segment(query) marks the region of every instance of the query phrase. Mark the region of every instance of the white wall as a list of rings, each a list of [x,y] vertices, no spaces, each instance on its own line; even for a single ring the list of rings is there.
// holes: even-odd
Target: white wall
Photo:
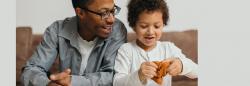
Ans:
[[[54,22],[54,21],[63,19],[67,17],[72,16],[74,15],[74,11],[71,2],[71,0],[16,0],[16,25],[19,26],[31,26],[34,33],[43,33],[48,26]]]
[[[16,26],[30,26],[33,28],[33,32],[36,33],[43,33],[46,28],[55,21],[57,20],[61,20],[67,17],[74,16],[74,10],[71,3],[71,0],[17,0],[16,3]],[[197,10],[197,5],[195,4],[197,0],[166,0],[168,4],[168,6],[170,10],[170,19],[169,24],[166,28],[165,31],[173,30],[177,30],[180,31],[189,29],[194,28],[198,28],[198,22],[199,10]],[[128,29],[128,31],[132,31],[128,25],[127,22],[127,10],[126,5],[127,7],[128,0],[116,0],[115,3],[122,8],[121,12],[120,13],[117,17],[123,21]]]

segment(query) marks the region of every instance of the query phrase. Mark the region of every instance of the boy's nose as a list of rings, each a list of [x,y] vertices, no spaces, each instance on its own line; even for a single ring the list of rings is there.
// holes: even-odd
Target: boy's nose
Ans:
[[[149,29],[148,27],[147,33],[149,34],[153,34],[153,32],[154,32],[152,27],[150,27]]]

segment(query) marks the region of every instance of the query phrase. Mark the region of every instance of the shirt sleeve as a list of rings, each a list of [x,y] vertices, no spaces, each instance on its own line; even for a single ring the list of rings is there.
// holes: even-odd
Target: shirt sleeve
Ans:
[[[48,78],[47,74],[49,69],[55,60],[57,55],[57,40],[58,40],[57,36],[56,31],[58,24],[56,21],[55,23],[54,23],[46,29],[45,33],[44,33],[42,42],[38,45],[37,49],[36,49],[31,57],[27,62],[25,66],[23,67],[22,72],[21,79],[24,85],[27,86],[46,86],[49,82],[50,81]]]
[[[129,72],[131,67],[131,61],[132,60],[128,59],[132,57],[130,56],[129,55],[126,51],[129,51],[129,49],[124,49],[129,47],[125,46],[122,46],[118,51],[118,53],[117,57],[115,61],[115,69],[116,73],[114,77],[114,81],[113,85],[116,86],[143,86],[143,85],[140,80],[138,74],[138,70],[132,73]]]
[[[173,44],[174,43],[169,43],[169,46],[171,50],[171,52],[174,58],[175,57],[176,57],[180,59],[182,63],[182,72],[178,75],[184,75],[190,78],[197,78],[198,76],[197,71],[199,70],[197,70],[198,68],[197,64],[193,62],[193,61],[187,58],[186,57],[182,52],[181,49],[180,49]]]

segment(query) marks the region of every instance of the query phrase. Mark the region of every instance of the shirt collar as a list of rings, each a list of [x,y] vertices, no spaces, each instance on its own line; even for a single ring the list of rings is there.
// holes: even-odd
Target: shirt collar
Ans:
[[[73,16],[75,17],[67,18],[65,19],[63,23],[63,26],[61,32],[59,32],[59,36],[64,37],[64,38],[69,40],[71,45],[78,49],[79,51],[79,46],[77,42],[78,41],[77,36],[78,36],[78,32],[77,28],[78,30],[77,16]],[[106,38],[108,39],[103,39],[98,37],[97,36],[96,47],[102,46],[104,42],[110,40],[111,37]]]

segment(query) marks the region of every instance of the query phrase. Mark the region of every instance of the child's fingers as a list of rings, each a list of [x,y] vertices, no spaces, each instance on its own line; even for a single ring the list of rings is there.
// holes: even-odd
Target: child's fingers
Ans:
[[[156,76],[156,68],[152,67],[153,66],[142,65],[140,69],[141,70],[141,74],[145,77],[148,78],[152,78],[150,77]]]
[[[170,64],[170,65],[168,69],[169,71],[174,69],[178,66],[175,64]]]
[[[157,69],[151,66],[146,66],[142,69],[151,71],[156,72],[157,70]]]
[[[145,62],[141,64],[141,68],[145,69],[145,68],[149,69],[148,68],[154,71],[156,71],[156,67],[151,65],[151,63],[149,62]]]
[[[141,70],[145,71],[149,71],[156,72],[157,70],[157,69],[151,66],[146,65],[142,65],[141,68]]]
[[[172,63],[169,67],[167,71],[168,71],[169,74],[174,76],[180,73],[181,72],[181,68],[179,64],[177,63]]]
[[[145,69],[143,76],[144,74],[146,78],[151,78],[157,75],[156,74],[154,71],[146,70]]]
[[[147,66],[150,66],[155,68],[159,68],[158,67],[154,62],[145,62],[146,67]]]
[[[164,60],[161,62],[167,63],[171,63],[172,61],[173,60],[169,58]]]
[[[158,67],[154,62],[149,62],[149,65],[155,68],[159,68]]]
[[[169,71],[169,74],[173,76],[179,75],[178,74],[178,69],[173,69]]]

